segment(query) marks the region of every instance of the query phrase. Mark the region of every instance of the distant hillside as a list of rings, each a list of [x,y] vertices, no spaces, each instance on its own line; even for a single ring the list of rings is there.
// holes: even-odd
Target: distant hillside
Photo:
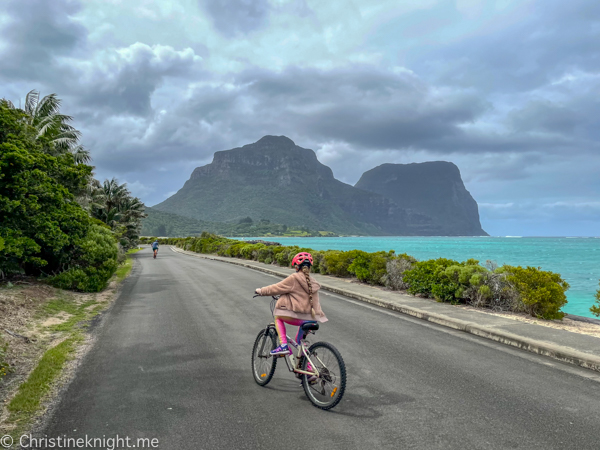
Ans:
[[[141,236],[183,237],[196,235],[202,233],[202,231],[210,231],[211,224],[207,222],[157,210],[146,206],[145,212],[148,216],[142,222]]]
[[[268,220],[272,223],[286,224],[291,227],[307,227],[313,230],[327,230],[340,234],[353,235],[435,235],[446,234],[443,219],[437,218],[436,208],[424,209],[400,207],[396,202],[376,191],[351,186],[334,179],[331,169],[318,161],[314,151],[300,147],[285,136],[266,136],[255,143],[230,150],[216,152],[212,163],[195,169],[190,178],[178,192],[153,208],[159,211],[171,213],[205,222],[234,223],[245,217],[250,217],[255,221]],[[416,202],[420,201],[418,190],[411,190]],[[472,227],[474,234],[485,234],[482,230]]]
[[[285,224],[272,223],[267,220],[255,221],[247,217],[233,223],[226,223],[208,222],[161,211],[147,207],[145,211],[147,216],[142,222],[142,236],[183,237],[199,235],[204,231],[232,237],[279,236],[335,236],[335,234],[322,230],[312,230],[307,227],[289,227]]]
[[[457,166],[449,162],[438,161],[432,162],[405,164],[384,164],[365,172],[354,187],[380,194],[390,199],[401,208],[407,211],[408,215],[422,215],[424,219],[419,226],[429,234],[448,235],[487,235],[480,225],[477,203],[466,189],[461,178],[460,172]]]

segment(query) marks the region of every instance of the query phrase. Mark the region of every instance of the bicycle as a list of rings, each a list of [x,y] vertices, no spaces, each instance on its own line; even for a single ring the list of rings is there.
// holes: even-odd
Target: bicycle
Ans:
[[[339,351],[332,345],[326,342],[318,342],[311,345],[306,339],[307,334],[314,334],[319,329],[319,325],[316,321],[303,324],[301,328],[305,334],[298,344],[293,338],[287,336],[288,342],[298,352],[295,357],[293,349],[289,355],[270,355],[270,351],[277,347],[277,331],[273,321],[258,333],[252,351],[252,373],[257,384],[264,387],[270,382],[274,375],[278,358],[283,357],[290,372],[300,379],[306,395],[313,405],[324,410],[328,410],[336,406],[341,400],[344,394],[346,385],[346,371],[345,364]],[[279,297],[273,296],[270,307],[272,315],[277,301]]]

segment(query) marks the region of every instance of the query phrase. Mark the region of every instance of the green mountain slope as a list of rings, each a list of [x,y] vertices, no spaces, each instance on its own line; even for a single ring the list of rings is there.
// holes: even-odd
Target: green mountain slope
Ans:
[[[184,237],[198,235],[205,231],[225,236],[238,237],[243,236],[247,237],[256,236],[336,236],[332,232],[313,230],[306,227],[295,228],[282,224],[273,223],[267,220],[261,221],[254,221],[250,218],[244,218],[234,223],[226,223],[208,222],[161,211],[147,207],[145,211],[147,216],[142,222],[142,230],[141,235],[146,236],[173,237]]]

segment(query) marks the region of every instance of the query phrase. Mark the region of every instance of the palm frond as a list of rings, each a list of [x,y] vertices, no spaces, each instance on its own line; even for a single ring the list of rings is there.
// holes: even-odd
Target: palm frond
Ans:
[[[75,161],[76,164],[86,164],[90,162],[91,162],[91,156],[89,150],[85,149],[83,146],[79,145],[72,149],[71,148],[71,153],[73,154]]]
[[[24,110],[32,119],[34,118],[39,99],[39,92],[36,90],[31,90],[26,96],[25,102],[25,106]]]

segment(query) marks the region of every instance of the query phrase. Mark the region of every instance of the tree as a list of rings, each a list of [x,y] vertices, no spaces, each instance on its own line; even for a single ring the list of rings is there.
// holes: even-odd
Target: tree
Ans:
[[[145,206],[138,197],[132,197],[127,187],[126,183],[119,184],[117,179],[114,178],[110,180],[106,179],[102,185],[97,181],[90,190],[90,198],[89,202],[91,215],[108,225],[115,233],[122,246],[127,249],[137,245],[141,228],[141,220],[147,216],[144,212]]]
[[[28,124],[24,112],[10,107],[6,102],[0,101],[0,239],[5,245],[0,251],[0,271],[6,274],[15,273],[55,275],[73,266],[74,258],[87,238],[94,222],[76,201],[72,191],[84,188],[93,168],[84,164],[76,164],[72,154],[49,155],[43,151],[43,144],[36,136],[34,128]],[[79,266],[85,277],[87,266],[83,263]],[[112,237],[113,246],[116,252],[116,243]]]
[[[43,150],[46,152],[55,156],[69,153],[73,155],[74,159],[77,164],[88,164],[91,160],[90,153],[79,142],[82,133],[69,124],[74,119],[70,116],[66,115],[60,113],[61,100],[57,98],[56,94],[50,94],[40,99],[39,91],[33,90],[26,95],[24,111],[26,115],[23,120],[35,130],[35,139],[43,142]],[[14,108],[13,103],[6,101],[8,107]]]
[[[89,212],[100,204],[101,193],[95,192],[101,185],[92,178],[92,167],[77,159],[77,150],[68,140],[79,136],[67,127],[58,126],[49,118],[59,110],[49,99],[39,102],[28,95],[26,110],[16,109],[10,102],[0,99],[0,275],[19,273],[49,276],[50,282],[60,287],[88,291],[97,291],[104,288],[117,267],[118,248],[114,235],[106,225],[90,216]],[[125,216],[130,220],[139,215],[139,204],[129,202]],[[82,198],[86,199],[86,208],[82,207],[77,200]],[[56,123],[67,119],[54,117]],[[126,229],[133,228],[128,223]]]

